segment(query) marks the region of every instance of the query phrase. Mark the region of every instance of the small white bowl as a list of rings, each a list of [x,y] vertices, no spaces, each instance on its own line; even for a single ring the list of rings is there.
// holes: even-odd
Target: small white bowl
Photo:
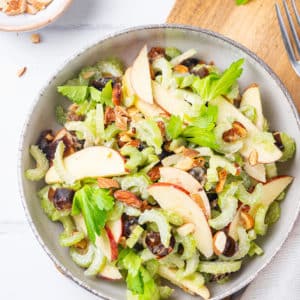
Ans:
[[[26,13],[18,15],[13,16],[9,16],[4,13],[0,11],[0,31],[15,31],[13,32],[28,31],[35,30],[43,27],[53,22],[60,16],[65,12],[72,2],[74,0],[53,0],[53,2],[48,5],[45,9],[40,11],[35,15],[28,14]]]

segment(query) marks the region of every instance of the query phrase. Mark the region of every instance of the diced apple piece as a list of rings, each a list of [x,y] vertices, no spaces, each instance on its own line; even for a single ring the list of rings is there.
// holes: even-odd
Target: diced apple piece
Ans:
[[[277,161],[282,155],[282,152],[273,144],[268,144],[266,148],[264,144],[257,142],[256,137],[262,132],[248,119],[236,108],[222,97],[218,97],[210,102],[213,106],[214,105],[218,106],[218,118],[217,122],[218,124],[228,120],[229,118],[234,119],[242,124],[246,128],[247,132],[247,136],[244,140],[244,145],[240,152],[247,160],[253,151],[256,151],[258,156],[257,159],[258,159],[257,163],[269,163]]]
[[[244,169],[249,176],[258,181],[264,183],[266,182],[266,170],[264,164],[257,164],[253,166],[251,165],[247,162],[245,162],[244,167]]]
[[[179,97],[175,95],[175,93],[163,87],[158,83],[152,80],[153,95],[155,102],[163,109],[172,115],[175,115],[183,117],[185,113],[190,113],[191,111],[191,105],[184,100],[183,98],[179,98]]]
[[[259,130],[263,130],[264,122],[264,118],[262,108],[261,97],[259,87],[257,84],[253,84],[247,88],[242,96],[242,98],[240,106],[242,108],[243,106],[250,105],[254,107],[256,111],[256,120],[255,124],[256,126]]]
[[[189,195],[189,193],[182,188],[173,184],[160,182],[161,183],[156,183],[150,186],[148,189],[149,194],[154,197],[154,198],[162,208],[167,210],[172,211],[182,216],[186,223],[193,223],[195,226],[195,230],[194,235],[198,249],[202,253],[207,257],[211,257],[213,253],[212,242],[212,234],[209,226],[205,216],[201,208],[197,204]]]
[[[153,98],[151,80],[151,76],[149,63],[148,59],[147,46],[145,45],[140,52],[133,64],[131,72],[131,82],[132,86],[139,98],[140,98],[144,101],[151,104],[153,103]]]
[[[293,177],[289,176],[279,176],[277,177],[272,179],[263,185],[262,192],[262,203],[264,206],[268,206],[284,191],[293,180]]]
[[[159,169],[161,177],[161,181],[164,182],[172,183],[176,185],[180,186],[186,190],[190,193],[197,193],[202,187],[200,183],[190,174],[185,171],[172,167],[162,167]]]
[[[126,174],[125,163],[123,157],[116,151],[110,148],[105,147],[101,146],[96,146],[92,147],[89,147],[79,151],[69,156],[64,159],[64,164],[66,172],[71,176],[74,181],[79,180],[90,177],[105,177],[118,176]],[[61,183],[61,178],[57,173],[53,165],[48,171],[45,176],[45,180],[47,184],[57,183]]]
[[[122,276],[117,267],[107,262],[103,269],[98,275],[100,277],[104,279],[111,280],[121,280],[122,278]]]
[[[158,270],[158,274],[162,277],[168,280],[172,283],[181,288],[185,291],[193,295],[198,295],[204,298],[205,299],[209,299],[210,297],[210,293],[206,286],[205,285],[199,286],[200,285],[194,283],[191,279],[178,277],[176,269],[173,269],[163,265],[160,265]]]
[[[108,221],[106,225],[107,228],[109,228],[113,236],[113,237],[117,244],[118,243],[122,235],[122,220],[120,217],[120,219],[113,221]]]

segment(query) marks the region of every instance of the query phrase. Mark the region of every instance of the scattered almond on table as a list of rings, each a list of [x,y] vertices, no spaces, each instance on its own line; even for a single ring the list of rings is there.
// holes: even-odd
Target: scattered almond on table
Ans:
[[[22,77],[25,73],[27,69],[28,68],[24,66],[23,68],[22,66],[22,68],[18,70],[17,75],[18,77]]]
[[[40,43],[41,39],[39,34],[32,34],[31,37],[31,42],[36,44],[39,43]]]
[[[26,13],[31,14],[35,14],[44,9],[54,0],[0,0],[0,11],[2,11],[6,14],[10,16],[12,16]]]

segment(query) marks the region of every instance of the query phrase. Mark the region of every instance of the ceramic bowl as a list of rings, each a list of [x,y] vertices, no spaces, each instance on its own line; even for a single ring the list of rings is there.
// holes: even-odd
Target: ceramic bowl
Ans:
[[[14,16],[9,16],[4,13],[0,11],[0,31],[12,31],[16,32],[36,30],[46,26],[54,21],[60,16],[64,13],[71,4],[73,0],[53,0],[53,2],[51,3],[43,10],[34,15],[28,14],[22,14]]]
[[[56,87],[75,76],[82,67],[93,64],[102,58],[113,55],[122,58],[129,66],[145,42],[149,46],[175,46],[182,50],[194,48],[198,51],[198,56],[206,61],[214,61],[216,65],[225,68],[233,61],[242,57],[245,58],[244,71],[240,81],[242,89],[254,82],[260,84],[265,115],[270,122],[271,128],[284,131],[295,138],[299,150],[300,146],[300,124],[297,111],[289,94],[279,79],[265,63],[246,48],[223,36],[206,30],[178,25],[153,25],[129,29],[110,36],[91,46],[70,59],[63,67],[59,69],[41,91],[37,98],[29,115],[22,134],[19,152],[19,174],[21,197],[30,225],[36,237],[45,251],[62,272],[78,284],[93,293],[106,299],[123,300],[125,296],[125,284],[118,282],[108,281],[84,277],[82,269],[78,267],[72,262],[67,249],[61,247],[58,242],[58,235],[61,230],[59,225],[49,221],[41,209],[36,193],[43,183],[33,183],[26,180],[23,175],[25,170],[29,167],[30,159],[28,149],[31,144],[35,143],[41,131],[56,126],[54,111],[55,106],[64,100],[56,93]],[[299,208],[300,164],[300,152],[298,151],[293,161],[282,166],[281,173],[293,175],[295,179],[288,192],[286,199],[282,203],[282,215],[279,221],[271,227],[266,236],[259,241],[265,252],[263,256],[254,258],[245,263],[240,272],[233,275],[230,281],[222,285],[210,284],[211,295],[213,300],[221,299],[236,292],[250,283],[259,272],[265,267],[280,248],[290,232],[298,214]],[[187,300],[195,298],[177,289],[173,299]]]

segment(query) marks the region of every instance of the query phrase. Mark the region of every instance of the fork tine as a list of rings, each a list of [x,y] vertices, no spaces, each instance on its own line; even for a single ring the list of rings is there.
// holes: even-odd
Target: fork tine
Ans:
[[[287,6],[286,0],[283,0],[284,8],[287,16],[288,22],[290,26],[291,31],[295,42],[298,53],[300,54],[300,43],[297,32],[295,28],[295,26],[293,20],[289,11],[288,4]]]
[[[300,16],[296,5],[294,0],[292,0],[292,4],[293,10],[295,14],[298,24],[300,25]]]
[[[292,65],[295,64],[296,60],[295,56],[290,40],[284,24],[283,20],[278,4],[276,3],[275,5],[277,17],[279,25],[281,32],[282,38],[287,52]]]

